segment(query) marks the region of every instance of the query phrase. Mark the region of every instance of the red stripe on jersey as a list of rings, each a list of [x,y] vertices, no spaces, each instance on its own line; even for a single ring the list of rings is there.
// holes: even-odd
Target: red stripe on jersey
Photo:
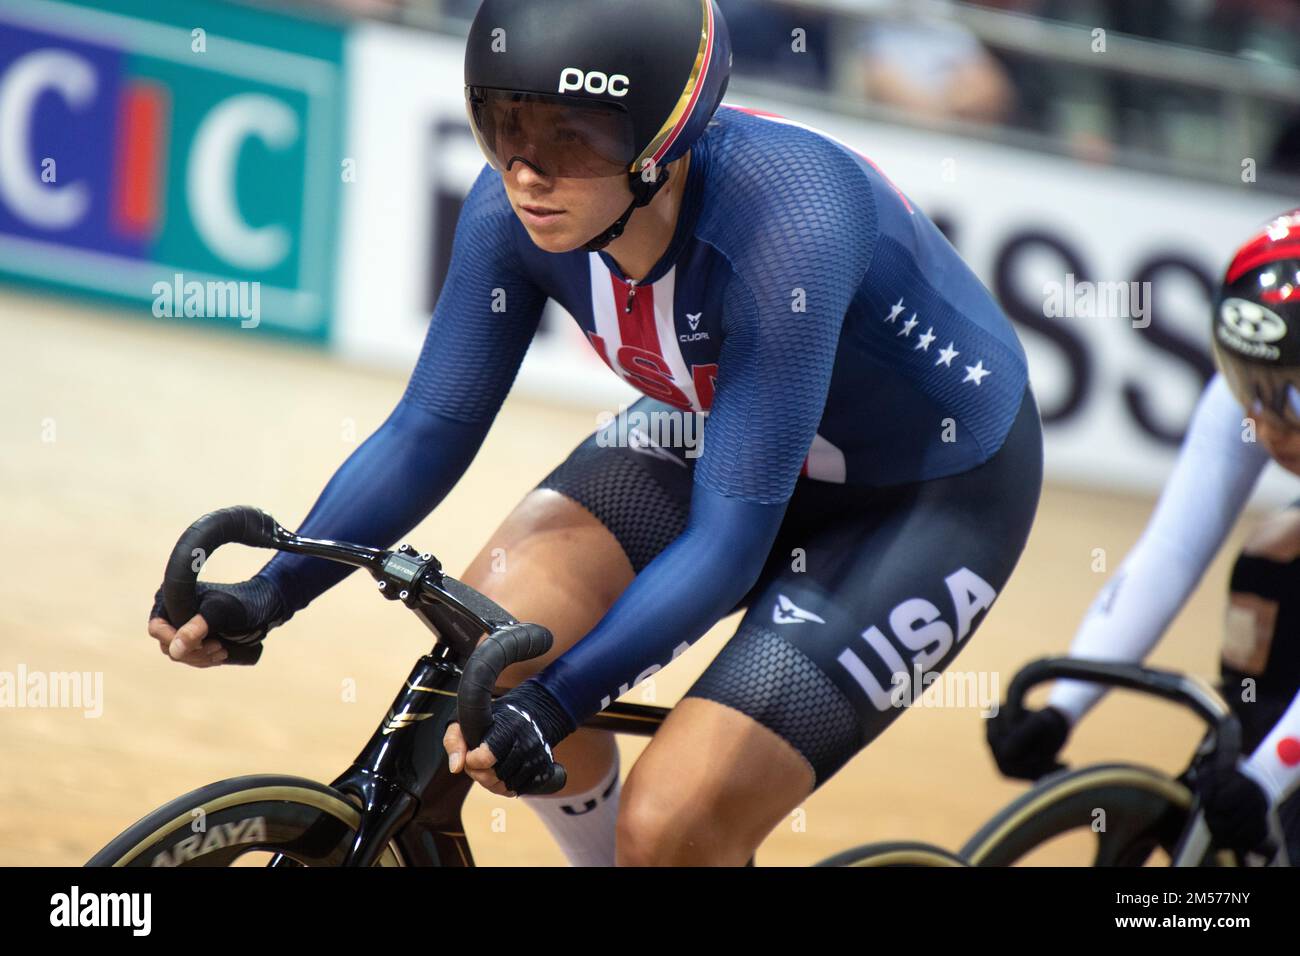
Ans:
[[[588,333],[588,337],[591,345],[598,355],[610,369],[616,372],[618,371],[612,363],[609,355],[605,341],[601,336],[593,331]]]
[[[610,274],[619,326],[619,343],[615,355],[607,357],[615,360],[620,375],[645,394],[684,409],[692,408],[690,399],[675,382],[671,368],[662,351],[655,317],[653,287],[636,287],[635,296],[630,295],[632,287]],[[629,297],[633,308],[628,311]]]
[[[710,363],[691,366],[692,377],[700,410],[709,411],[712,405],[716,387],[716,378],[719,366],[715,363]]]
[[[635,294],[631,296],[632,308],[628,311],[629,294],[632,287],[610,274],[613,287],[615,308],[618,316],[620,339],[622,345],[635,347],[662,357],[654,309],[653,286],[636,287]]]

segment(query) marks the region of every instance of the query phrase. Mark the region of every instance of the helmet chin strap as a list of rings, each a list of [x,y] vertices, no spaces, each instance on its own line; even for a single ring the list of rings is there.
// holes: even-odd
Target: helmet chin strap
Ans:
[[[648,205],[669,180],[669,170],[664,166],[654,182],[646,182],[638,173],[629,173],[629,185],[634,196],[633,200],[621,217],[607,229],[586,244],[583,248],[591,252],[600,251],[622,235],[635,209]]]

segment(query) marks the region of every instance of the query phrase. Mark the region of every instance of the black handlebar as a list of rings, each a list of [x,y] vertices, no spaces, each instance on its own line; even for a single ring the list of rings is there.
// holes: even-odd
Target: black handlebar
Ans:
[[[452,661],[464,661],[457,705],[459,722],[471,750],[481,743],[492,723],[492,693],[502,672],[512,664],[544,655],[554,643],[551,633],[541,625],[517,622],[506,610],[468,585],[442,573],[440,563],[430,554],[419,554],[405,545],[393,552],[344,542],[304,538],[287,531],[261,510],[246,505],[214,511],[199,518],[179,537],[166,566],[163,589],[164,606],[172,622],[187,622],[197,611],[196,582],[205,561],[222,545],[235,543],[317,557],[369,570],[385,597],[406,604],[450,648]],[[222,639],[229,656],[226,663],[253,664],[260,658],[262,643],[250,645]],[[538,792],[554,792],[566,785],[565,769],[558,765],[546,789]]]
[[[164,607],[170,620],[179,628],[199,611],[195,584],[205,562],[217,548],[225,544],[238,543],[256,547],[275,547],[277,531],[283,531],[270,516],[254,507],[238,506],[211,512],[198,519],[180,536],[167,562],[162,589]],[[262,644],[244,644],[226,639],[219,639],[228,654],[226,664],[251,665],[257,662],[262,652]]]
[[[1190,709],[1210,727],[1214,734],[1215,766],[1225,772],[1236,767],[1241,747],[1241,730],[1239,720],[1217,695],[1199,680],[1182,674],[1130,664],[1057,657],[1035,660],[1022,667],[1012,680],[1004,707],[1011,722],[1022,708],[1025,695],[1038,684],[1055,679],[1073,679],[1134,690],[1169,700]]]
[[[553,638],[551,632],[541,625],[525,623],[510,624],[495,631],[482,641],[465,664],[460,682],[457,705],[459,722],[468,747],[471,751],[480,745],[492,722],[492,692],[501,673],[511,664],[541,656],[551,649]],[[567,778],[565,769],[557,764],[551,778],[537,793],[553,793],[563,788]]]

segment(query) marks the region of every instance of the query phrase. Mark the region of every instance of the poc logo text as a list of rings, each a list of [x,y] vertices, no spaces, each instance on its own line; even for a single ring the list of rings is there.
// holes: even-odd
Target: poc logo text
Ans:
[[[615,97],[622,97],[628,95],[630,80],[626,75],[619,74],[609,75],[596,71],[585,73],[578,68],[565,68],[560,79],[558,92],[563,93],[583,90],[594,95],[608,94]]]

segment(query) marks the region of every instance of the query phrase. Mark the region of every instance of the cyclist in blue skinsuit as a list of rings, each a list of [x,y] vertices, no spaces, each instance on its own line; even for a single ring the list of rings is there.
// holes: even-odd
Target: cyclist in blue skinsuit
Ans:
[[[713,0],[485,0],[471,29],[466,56],[467,108],[489,162],[461,212],[450,271],[407,391],[390,417],[337,472],[298,531],[388,547],[435,508],[467,468],[507,395],[548,298],[566,307],[610,369],[646,394],[633,410],[705,418],[702,449],[599,431],[570,454],[508,518],[463,577],[523,619],[547,625],[557,640],[549,656],[511,668],[485,744],[468,755],[456,724],[446,733],[453,766],[498,793],[532,794],[564,763],[570,780],[557,797],[527,796],[574,863],[694,863],[744,863],[771,829],[900,714],[911,686],[946,667],[966,644],[1009,577],[1029,533],[1042,481],[1041,431],[1022,348],[1002,311],[931,222],[865,158],[823,134],[778,117],[720,106],[730,68],[729,37]],[[315,559],[279,554],[253,581],[205,588],[198,616],[178,631],[159,619],[150,628],[173,657],[202,665],[222,658],[209,633],[259,640],[347,573]],[[740,628],[666,721],[620,790],[616,748],[609,733],[575,728],[742,606]],[[491,570],[495,548],[506,548],[507,571]]]

